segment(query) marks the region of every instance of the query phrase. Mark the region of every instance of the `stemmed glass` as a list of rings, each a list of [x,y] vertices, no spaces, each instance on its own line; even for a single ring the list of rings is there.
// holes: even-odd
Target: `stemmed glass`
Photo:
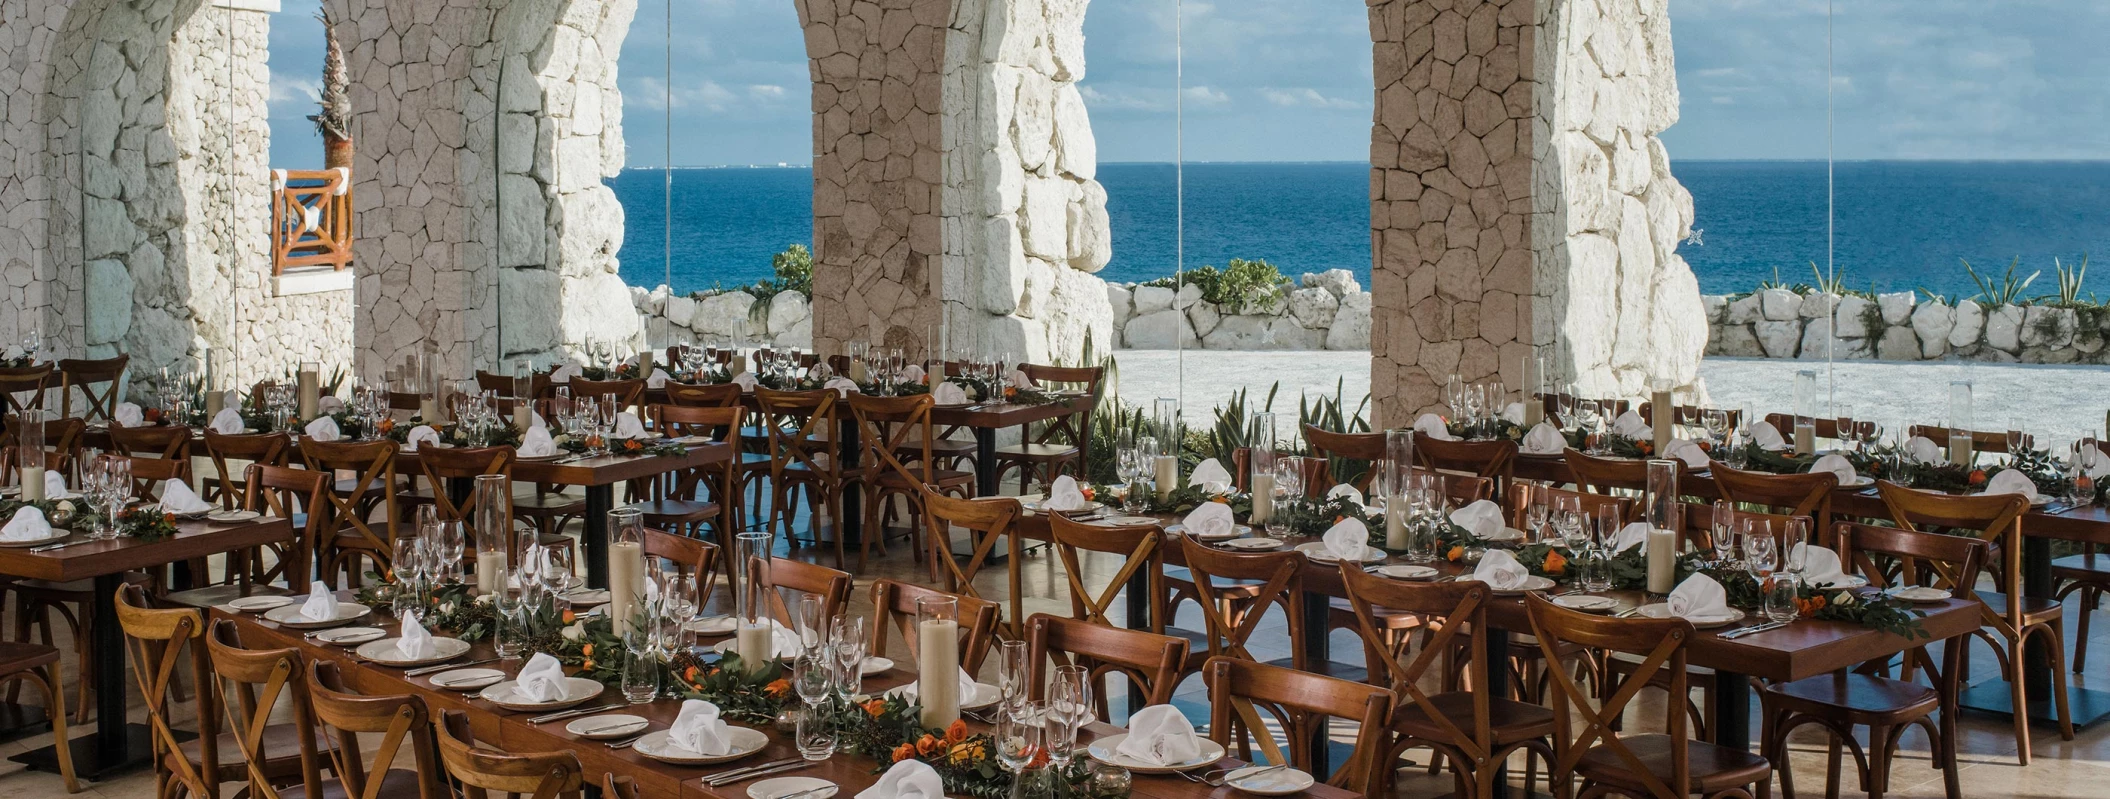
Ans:
[[[1622,521],[1617,513],[1608,507],[1598,513],[1595,520],[1596,535],[1590,544],[1593,554],[1590,559],[1592,566],[1586,573],[1584,589],[1593,593],[1607,592],[1612,588],[1611,569],[1611,559],[1616,554],[1613,550]]]
[[[824,607],[820,596],[804,595],[799,598],[796,610],[797,630],[801,643],[802,651],[817,650],[823,643],[826,632],[823,615]]]
[[[1065,769],[1073,755],[1079,730],[1093,719],[1091,684],[1088,669],[1080,665],[1063,665],[1056,668],[1044,710],[1046,745],[1050,760],[1058,774]]]
[[[1550,508],[1542,496],[1534,496],[1531,501],[1526,507],[1527,544],[1536,543],[1545,537],[1545,528],[1552,513]]]
[[[1305,458],[1298,456],[1278,456],[1275,460],[1274,498],[1278,509],[1291,500],[1304,496]],[[1280,512],[1270,517],[1266,529],[1271,536],[1282,537],[1288,533],[1287,521]]]
[[[1737,549],[1736,513],[1734,503],[1726,500],[1719,500],[1714,503],[1711,527],[1710,544],[1715,556],[1715,564],[1719,567],[1726,567],[1732,563]]]
[[[1773,573],[1777,567],[1777,546],[1769,520],[1753,516],[1746,516],[1741,520],[1743,525],[1742,544],[1746,558],[1747,568],[1755,579],[1761,579]]]
[[[1037,759],[1042,749],[1044,704],[1028,702],[1018,712],[1006,714],[998,719],[995,730],[996,756],[1001,766],[1014,775],[1014,796],[1019,794],[1018,782],[1027,766]]]
[[[1155,474],[1154,465],[1160,453],[1159,441],[1153,436],[1139,436],[1135,442],[1133,468],[1134,478],[1130,481],[1129,512],[1139,514],[1147,509],[1149,500],[1155,489]]]
[[[861,684],[862,668],[869,643],[865,636],[864,620],[860,617],[845,615],[837,617],[831,625],[830,637],[832,652],[840,668],[840,692],[846,699]]]
[[[89,462],[89,467],[84,477],[82,489],[83,498],[93,507],[103,507],[107,504],[110,483],[108,471],[109,458],[98,457]],[[90,539],[103,539],[115,536],[115,520],[112,516],[103,518],[90,533]],[[15,477],[10,469],[9,479]]]
[[[1143,492],[1135,486],[1147,471],[1139,456],[1139,451],[1129,431],[1123,431],[1122,442],[1117,446],[1116,459],[1117,476],[1128,490],[1124,498],[1124,511],[1131,514],[1139,514],[1142,510],[1141,500]]]
[[[134,494],[131,460],[124,457],[110,457],[105,460],[105,473],[104,496],[107,510],[106,517],[110,525],[104,538],[116,538],[119,533],[117,522],[119,516]]]
[[[1002,696],[998,714],[1008,714],[1014,711],[1026,701],[1028,693],[1028,651],[1027,642],[1022,640],[1001,640],[996,643],[994,651],[998,683]]]
[[[418,587],[422,580],[421,540],[413,536],[394,539],[390,573],[395,587],[393,594],[392,608],[397,619],[404,619],[420,605],[420,592]]]

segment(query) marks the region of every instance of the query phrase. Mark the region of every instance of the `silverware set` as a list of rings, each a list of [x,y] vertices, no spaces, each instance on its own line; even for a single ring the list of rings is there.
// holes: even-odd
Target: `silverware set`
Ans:
[[[1769,621],[1740,628],[1719,634],[1718,637],[1722,639],[1734,639],[1766,631],[1788,626],[1789,621]]]
[[[802,767],[805,762],[802,757],[792,757],[729,770],[705,778],[704,783],[712,788],[741,781],[767,773],[775,773],[775,770],[793,767]]]
[[[565,710],[530,718],[529,723],[538,725],[553,721],[563,720],[622,708],[628,705],[616,703],[589,708]]]
[[[69,541],[57,543],[42,545],[30,548],[26,551],[33,553],[39,553],[53,551],[79,544],[86,543],[88,541]]]
[[[413,677],[442,672],[459,668],[463,668],[496,662],[500,659],[495,657],[455,664],[444,664],[410,669],[403,672],[405,677]]]

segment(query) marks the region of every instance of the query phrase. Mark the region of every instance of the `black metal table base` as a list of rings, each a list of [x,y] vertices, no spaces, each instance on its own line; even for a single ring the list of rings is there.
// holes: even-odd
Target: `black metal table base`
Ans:
[[[1962,692],[1959,703],[1962,710],[2012,719],[2014,713],[2009,685],[2004,679],[1992,678],[1970,686]],[[2110,692],[2069,685],[2068,700],[2076,731],[2110,718]],[[2027,714],[2033,724],[2056,725],[2056,707],[2048,692],[2031,692]]]
[[[108,759],[103,751],[105,742],[100,733],[74,738],[70,741],[73,763],[77,777],[87,780],[99,780],[151,764],[153,749],[149,727],[137,724],[126,724],[124,746],[120,747],[122,754],[114,759]],[[11,757],[11,761],[25,764],[31,770],[59,774],[55,746],[46,746]]]
[[[51,730],[46,708],[36,705],[0,703],[0,742],[10,741],[35,735],[48,734]]]

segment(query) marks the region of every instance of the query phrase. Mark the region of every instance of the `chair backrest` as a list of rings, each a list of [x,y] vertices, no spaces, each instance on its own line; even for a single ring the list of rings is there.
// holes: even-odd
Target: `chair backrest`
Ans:
[[[1700,406],[1674,405],[1673,424],[1697,427],[1703,425],[1705,413],[1709,409]],[[1643,401],[1636,409],[1643,421],[1653,424],[1653,407],[1652,402]],[[1739,427],[1742,419],[1742,410],[1726,409],[1724,413],[1731,430]]]
[[[398,758],[407,751],[412,759],[421,799],[448,799],[449,793],[440,780],[440,766],[431,712],[422,698],[414,694],[379,696],[360,695],[346,687],[335,662],[315,659],[309,663],[309,694],[316,719],[325,732],[334,733],[335,744],[327,748],[333,771],[350,799],[380,799],[385,778]],[[361,733],[382,735],[371,764],[362,758]]]
[[[1301,430],[1313,456],[1325,459],[1326,473],[1317,481],[1307,479],[1307,494],[1316,496],[1340,480],[1336,477],[1344,471],[1349,462],[1364,464],[1373,463],[1384,458],[1384,434],[1379,432],[1345,433],[1328,431],[1311,424],[1304,424]],[[1351,482],[1358,490],[1367,491],[1374,469],[1361,469],[1361,477]],[[1311,486],[1314,481],[1324,485]]]
[[[2009,449],[2005,430],[1995,430],[1993,431],[1971,431],[1972,451],[1979,453],[2007,453]],[[1924,437],[1932,440],[1945,449],[1948,447],[1952,432],[1950,428],[1926,425],[1915,425],[1908,427],[1907,437]],[[2025,434],[2023,443],[2026,448],[2034,445],[2033,437]]]
[[[1764,421],[1772,425],[1789,440],[1793,441],[1795,416],[1790,413],[1775,412],[1766,414]],[[1813,435],[1818,438],[1839,438],[1839,426],[1835,417],[1812,417]],[[1871,421],[1860,421],[1849,419],[1848,432],[1864,436],[1871,434],[1875,431],[1875,423]],[[1942,437],[1935,440],[1943,445],[1947,444],[1946,432],[1943,430]],[[2004,446],[2004,433],[1992,433],[2002,436],[2002,442]]]
[[[220,497],[223,507],[233,507],[241,494],[234,489],[240,487],[240,474],[246,474],[246,470],[236,469],[230,462],[246,461],[269,466],[283,467],[288,464],[290,443],[286,436],[276,433],[224,434],[208,429],[203,432],[205,448],[221,481]]]
[[[111,420],[120,400],[118,394],[130,355],[121,354],[112,358],[91,360],[79,359],[62,359],[56,362],[61,378],[62,416],[73,417],[73,389],[78,388],[84,399],[80,418],[87,420]]]
[[[195,798],[218,799],[221,776],[218,771],[219,717],[214,691],[200,689],[194,692],[200,759],[190,760],[170,722],[172,688],[185,661],[193,686],[211,685],[212,675],[202,641],[206,630],[203,611],[191,608],[151,609],[143,586],[126,584],[117,589],[116,616],[125,636],[133,676],[145,702],[151,739],[160,765]]]
[[[1073,619],[1108,626],[1119,626],[1109,614],[1116,600],[1132,578],[1140,572],[1147,580],[1149,623],[1151,632],[1162,632],[1166,593],[1164,585],[1164,534],[1155,523],[1107,526],[1078,522],[1059,514],[1048,516],[1053,548],[1061,561],[1068,584]],[[1102,590],[1092,591],[1083,582],[1084,570],[1078,554],[1079,550],[1107,553],[1126,558]]]
[[[747,420],[747,410],[737,405],[723,406],[687,406],[656,404],[648,409],[658,435],[673,438],[702,436],[716,443],[728,444],[735,453],[743,451],[743,427]],[[676,497],[686,499],[695,498],[702,481],[712,475],[719,477],[719,484],[711,487],[713,493],[729,510],[737,482],[736,468],[705,469],[682,470],[669,481],[659,481],[654,484],[661,489],[670,489]]]
[[[888,627],[893,627],[899,632],[910,652],[919,652],[916,601],[923,598],[943,597],[957,600],[960,663],[971,675],[979,671],[995,638],[1000,612],[998,603],[973,597],[882,578],[874,581],[871,594],[875,614],[870,631],[869,653],[887,652]]]
[[[1427,469],[1465,472],[1494,481],[1497,497],[1506,495],[1507,487],[1513,476],[1515,459],[1520,449],[1515,441],[1503,440],[1481,441],[1445,441],[1423,436],[1415,436],[1414,455],[1418,464]]]
[[[50,385],[56,367],[49,362],[30,366],[0,368],[0,416],[12,416],[26,409],[40,409],[44,407],[46,390]]]
[[[577,799],[582,795],[583,773],[576,754],[569,750],[540,753],[510,753],[494,748],[478,746],[466,715],[459,711],[445,711],[438,726],[437,742],[441,757],[449,776],[460,784],[463,799],[489,799],[491,792],[516,795],[524,799]]]
[[[1182,553],[1197,588],[1208,633],[1210,654],[1257,660],[1246,647],[1265,613],[1265,603],[1280,603],[1287,613],[1290,641],[1303,641],[1303,596],[1301,575],[1307,560],[1303,553],[1292,550],[1265,552],[1232,552],[1217,550],[1184,535],[1181,540]],[[1255,601],[1262,604],[1234,617],[1216,599],[1221,581],[1261,581]],[[1292,664],[1301,669],[1306,667],[1308,657],[1304,647],[1292,647]]]
[[[44,420],[42,429],[46,460],[45,465],[47,472],[73,474],[84,445],[86,423],[75,417]],[[11,426],[0,439],[5,441],[9,447],[14,447],[17,441],[16,430]],[[15,419],[8,419],[10,425],[16,424]]]
[[[467,520],[466,514],[478,501],[473,489],[460,505],[454,502],[450,490],[450,481],[473,478],[485,475],[502,475],[509,479],[503,489],[510,500],[511,490],[510,480],[517,452],[512,446],[494,446],[478,448],[454,448],[421,446],[418,452],[418,464],[432,496],[432,502],[440,520]],[[506,501],[508,511],[504,529],[510,529],[510,502]]]
[[[1017,500],[1010,497],[967,499],[945,496],[926,487],[920,493],[930,534],[930,545],[937,554],[931,555],[940,565],[944,588],[980,598],[972,579],[987,561],[997,542],[1009,535],[1022,510]],[[955,558],[941,552],[949,538],[951,526],[968,530],[973,552],[964,566]]]
[[[614,395],[617,399],[618,411],[641,405],[646,385],[645,379],[594,381],[575,377],[570,380],[568,384],[571,397],[576,400]]]
[[[768,581],[771,610],[776,620],[787,626],[794,626],[796,621],[784,596],[785,591],[818,596],[822,599],[823,618],[831,619],[843,612],[849,602],[853,581],[848,573],[807,562],[784,558],[771,559],[769,568]]]
[[[1791,515],[1810,517],[1817,528],[1829,527],[1832,492],[1838,487],[1838,477],[1830,472],[1816,472],[1797,474],[1775,474],[1734,469],[1716,460],[1709,470],[1723,498],[1735,502],[1757,504]]]
[[[511,374],[497,374],[478,369],[475,376],[479,390],[491,392],[498,396],[510,398],[516,397],[516,380]],[[545,371],[535,371],[530,378],[530,400],[545,396],[551,384],[550,373]]]
[[[698,598],[705,601],[712,595],[717,575],[715,568],[720,549],[715,545],[698,539],[654,529],[646,529],[643,546],[646,557],[663,559],[672,563],[678,574],[697,577]]]
[[[1519,483],[1514,485],[1508,499],[1511,526],[1520,529],[1526,527],[1529,505],[1544,504],[1551,510],[1559,507],[1563,500],[1574,500],[1583,512],[1595,518],[1608,511],[1617,514],[1617,518],[1628,521],[1634,520],[1638,502],[1633,498],[1556,488],[1540,484]]]
[[[772,483],[782,483],[786,467],[795,466],[808,470],[820,478],[822,492],[829,491],[840,480],[842,464],[834,443],[838,437],[838,394],[835,390],[779,391],[757,387],[754,394],[765,417],[771,460]]]
[[[249,796],[276,799],[281,795],[274,783],[287,776],[267,772],[266,765],[289,756],[288,752],[270,750],[267,732],[272,725],[272,717],[283,703],[290,711],[304,794],[310,799],[320,799],[322,792],[312,706],[307,689],[307,667],[299,648],[253,650],[243,647],[236,622],[222,618],[212,623],[206,642],[220,695],[248,771]]]
[[[1095,708],[1101,719],[1109,722],[1104,677],[1112,673],[1121,673],[1144,694],[1143,706],[1170,703],[1188,652],[1189,642],[1184,638],[1060,617],[1048,614],[1034,614],[1026,625],[1029,645],[1027,682],[1031,699],[1040,700],[1045,696],[1046,675],[1056,666],[1084,666],[1094,687]]]
[[[1784,558],[1789,554],[1787,536],[1789,525],[1798,520],[1806,525],[1806,543],[1816,547],[1837,549],[1829,531],[1822,531],[1809,524],[1808,517],[1766,513],[1736,509],[1731,531],[1739,535],[1745,533],[1745,524],[1756,521],[1763,521],[1774,540],[1779,557]],[[1712,546],[1716,511],[1712,505],[1701,503],[1680,503],[1681,533],[1685,542],[1704,551]]]
[[[1027,363],[1019,368],[1034,384],[1042,386],[1059,385],[1075,386],[1086,396],[1095,400],[1102,395],[1105,370],[1102,366],[1082,367],[1068,367]],[[1081,447],[1085,439],[1084,432],[1089,430],[1096,402],[1077,413],[1061,415],[1046,421],[1037,433],[1028,433],[1029,439],[1039,443],[1061,442]]]
[[[2023,619],[2021,582],[2022,546],[2022,516],[2029,508],[2028,500],[2018,494],[1985,494],[1958,496],[1911,489],[1880,479],[1876,487],[1894,522],[1901,529],[1932,532],[1929,528],[1947,528],[1956,529],[1996,547],[2001,563],[1988,565],[1996,570],[1996,583],[2006,587],[2004,608],[1986,608],[1986,620],[2011,636],[2021,628]]]
[[[299,440],[300,452],[309,469],[326,473],[342,468],[355,473],[349,491],[330,491],[325,496],[333,507],[331,516],[340,528],[357,533],[355,547],[370,550],[381,568],[388,569],[392,557],[398,516],[395,489],[397,478],[395,463],[399,445],[389,440],[366,442],[321,442],[304,435]],[[379,494],[386,511],[379,523],[371,522],[360,511],[365,501],[373,494]]]
[[[930,485],[935,478],[931,444],[934,434],[931,417],[934,400],[929,394],[895,397],[880,397],[852,393],[845,401],[856,421],[862,450],[862,462],[874,475],[893,474],[913,484]]]
[[[744,393],[742,387],[735,383],[713,384],[688,384],[669,382],[664,386],[669,404],[688,407],[726,407],[740,404]]]
[[[188,460],[190,456],[192,437],[190,429],[180,425],[126,427],[113,422],[107,429],[114,450],[126,455]]]
[[[176,460],[172,459],[109,455],[108,458],[122,458],[129,463],[129,470],[134,487],[133,497],[143,500],[159,500],[163,480],[179,480],[189,485],[191,476],[189,459]]]
[[[1972,599],[1989,545],[1980,539],[1856,523],[1841,522],[1834,526],[1835,532],[1848,550],[1850,561],[1877,588],[1891,588],[1890,569],[1884,568],[1869,555],[1886,556],[1896,567],[1896,586],[1924,585],[1950,589],[1954,598]]]
[[[1647,486],[1647,461],[1595,457],[1571,448],[1563,452],[1574,483],[1581,490],[1599,493],[1610,493],[1616,490],[1644,492]],[[1677,469],[1682,483],[1689,469],[1679,460]]]
[[[1464,685],[1488,686],[1485,636],[1460,635],[1469,630],[1484,630],[1487,605],[1494,597],[1486,584],[1476,580],[1424,583],[1391,580],[1365,572],[1359,564],[1340,564],[1345,593],[1368,651],[1383,653],[1384,675],[1371,674],[1371,683],[1389,686],[1399,707],[1417,706],[1431,722],[1447,732],[1447,742],[1475,760],[1490,757],[1497,746],[1492,730],[1490,691],[1472,690],[1471,718],[1451,718],[1422,688],[1424,678],[1440,656],[1454,651],[1462,644],[1468,648]],[[1428,626],[1429,633],[1410,658],[1410,637],[1388,636],[1381,632],[1380,608],[1444,619],[1444,624]]]
[[[317,554],[316,549],[332,517],[327,495],[332,489],[331,474],[312,470],[254,463],[247,468],[244,481],[245,489],[242,505],[244,509],[290,520],[297,519],[300,512],[306,514],[299,538],[288,546],[287,556],[261,575],[266,583],[282,575],[295,590],[307,590],[308,577]]]
[[[1619,723],[1636,694],[1656,682],[1645,678],[1624,681],[1610,696],[1599,698],[1579,686],[1564,668],[1544,669],[1553,686],[1558,756],[1549,773],[1570,775],[1581,758],[1594,749],[1611,752],[1641,783],[1648,795],[1660,799],[1684,799],[1692,794],[1686,711],[1674,701],[1666,711],[1671,773],[1667,780],[1620,737]],[[1560,608],[1539,594],[1529,594],[1526,600],[1531,629],[1549,663],[1559,663],[1561,643],[1642,656],[1633,673],[1642,675],[1663,674],[1671,698],[1690,695],[1686,646],[1694,634],[1691,623],[1683,619],[1614,618]],[[1575,729],[1578,715],[1583,723],[1579,733]]]
[[[1258,740],[1270,763],[1286,763],[1321,777],[1316,767],[1320,752],[1314,751],[1310,742],[1331,740],[1326,733],[1330,719],[1338,718],[1358,723],[1353,751],[1325,782],[1334,787],[1368,796],[1372,791],[1379,756],[1389,738],[1386,722],[1393,705],[1393,694],[1385,688],[1221,655],[1208,660],[1202,671],[1211,699],[1210,739],[1227,747],[1238,744],[1243,752],[1251,748],[1237,737],[1249,736]],[[1291,743],[1286,757],[1270,731],[1262,712],[1272,717]]]

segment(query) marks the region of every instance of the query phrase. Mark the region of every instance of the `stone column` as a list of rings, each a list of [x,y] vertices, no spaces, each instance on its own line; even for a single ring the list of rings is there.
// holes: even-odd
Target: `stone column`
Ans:
[[[1691,223],[1690,197],[1674,181],[1657,134],[1676,119],[1676,95],[1665,0],[1617,0],[1608,11],[1566,0],[1369,0],[1377,97],[1371,149],[1373,253],[1372,385],[1381,424],[1398,426],[1423,411],[1440,409],[1440,388],[1453,373],[1467,381],[1501,380],[1514,390],[1535,348],[1546,348],[1587,393],[1634,396],[1658,375],[1690,387],[1706,337],[1696,283],[1674,248]]]

